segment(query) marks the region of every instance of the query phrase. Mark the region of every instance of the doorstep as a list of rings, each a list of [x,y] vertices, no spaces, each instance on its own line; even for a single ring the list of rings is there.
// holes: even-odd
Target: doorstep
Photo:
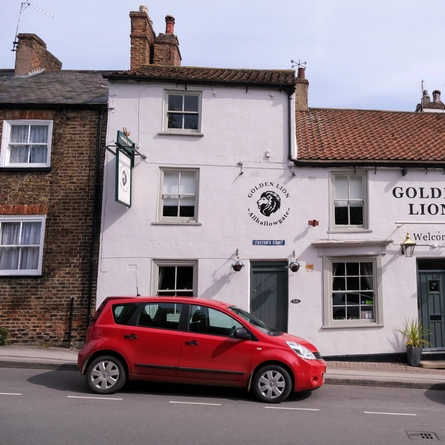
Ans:
[[[420,367],[426,368],[429,369],[445,369],[445,360],[423,360],[421,361],[420,362]]]

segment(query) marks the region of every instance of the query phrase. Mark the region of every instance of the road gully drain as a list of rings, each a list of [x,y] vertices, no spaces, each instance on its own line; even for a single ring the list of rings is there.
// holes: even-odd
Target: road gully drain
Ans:
[[[407,434],[410,439],[418,439],[435,440],[439,440],[438,436],[435,433],[431,432],[415,432],[407,431]]]

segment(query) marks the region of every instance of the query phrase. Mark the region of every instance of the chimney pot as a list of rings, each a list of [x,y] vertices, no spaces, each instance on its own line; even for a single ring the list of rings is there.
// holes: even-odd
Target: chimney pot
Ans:
[[[434,90],[432,94],[433,94],[433,102],[440,102],[440,98],[441,92],[438,90]]]
[[[148,16],[148,7],[144,5],[140,5],[139,10],[140,12],[144,12],[147,13]]]
[[[305,79],[305,69],[304,67],[300,67],[299,66],[298,71],[297,77],[300,79]]]
[[[175,19],[172,15],[168,15],[165,17],[166,25],[166,34],[174,34],[174,31]]]

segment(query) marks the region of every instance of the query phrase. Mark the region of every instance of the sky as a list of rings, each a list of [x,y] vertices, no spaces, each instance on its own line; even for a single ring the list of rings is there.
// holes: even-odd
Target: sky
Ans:
[[[306,78],[309,82],[309,107],[414,111],[422,96],[422,89],[443,91],[442,99],[445,103],[445,0],[226,0],[222,1],[202,0],[58,0],[0,0],[0,15],[2,19],[0,30],[0,68],[14,68],[15,54],[12,50],[16,32],[37,34],[47,45],[47,49],[63,63],[63,69],[88,70],[129,70],[130,56],[130,11],[138,11],[140,5],[147,5],[156,34],[165,32],[165,15],[175,16],[175,33],[179,40],[183,66],[260,69],[292,69],[292,60],[306,63]]]

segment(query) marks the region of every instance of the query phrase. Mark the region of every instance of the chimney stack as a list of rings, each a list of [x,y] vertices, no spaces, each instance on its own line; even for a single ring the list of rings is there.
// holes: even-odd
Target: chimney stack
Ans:
[[[179,42],[174,32],[174,28],[175,20],[173,16],[169,15],[165,16],[166,26],[166,30],[165,34],[160,33],[155,41],[154,51],[153,64],[157,65],[176,66],[180,66],[182,60],[179,48]]]
[[[148,8],[142,4],[137,11],[130,12],[131,31],[130,38],[131,47],[130,52],[130,69],[137,69],[145,65],[152,64],[154,43],[156,35],[153,29],[152,22],[148,15]]]
[[[34,34],[19,34],[17,37],[18,41],[16,50],[15,71],[15,76],[25,76],[45,70],[50,71],[57,71],[62,69],[62,63],[46,49],[47,47],[44,41]]]
[[[166,23],[166,30],[165,34],[160,33],[157,37],[153,28],[153,24],[148,15],[148,7],[141,5],[138,12],[130,12],[131,28],[130,38],[131,42],[130,69],[132,70],[140,68],[145,65],[156,65],[181,66],[181,58],[178,39],[174,34],[174,28],[175,20],[173,16],[167,15],[165,19]]]
[[[295,103],[295,107],[296,111],[308,111],[308,92],[309,82],[305,78],[305,67],[299,66],[297,76],[296,82]]]

